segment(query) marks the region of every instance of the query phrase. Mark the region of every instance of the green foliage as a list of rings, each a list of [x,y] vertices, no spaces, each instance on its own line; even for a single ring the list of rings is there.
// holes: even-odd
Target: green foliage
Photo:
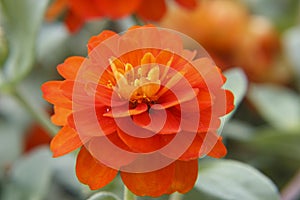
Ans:
[[[248,97],[255,106],[260,113],[263,118],[267,121],[275,128],[282,130],[296,130],[300,128],[300,96],[291,90],[284,87],[270,84],[252,84],[249,90]]]
[[[229,90],[233,93],[234,97],[234,103],[235,107],[233,111],[229,114],[221,118],[221,127],[219,131],[221,131],[226,122],[231,119],[231,118],[235,112],[238,108],[239,105],[242,101],[246,93],[248,84],[247,78],[245,74],[242,69],[238,68],[233,68],[233,69],[226,70],[224,74],[226,78],[227,79],[225,83],[224,88]]]
[[[231,160],[226,160],[213,160],[202,162],[200,162],[200,168],[198,178],[196,185],[196,190],[200,191],[199,199],[203,196],[210,200],[220,200],[224,199],[239,200],[241,199],[246,200],[262,199],[267,200],[273,200],[280,199],[279,194],[277,190],[275,185],[265,176],[257,170],[250,166],[243,163]]]
[[[268,154],[268,155],[279,156],[292,159],[295,161],[299,162],[300,160],[300,130],[293,132],[282,132],[277,130],[271,129],[264,129],[266,130],[261,130],[256,133],[256,137],[254,137],[250,140],[249,141],[249,145],[255,147],[261,151]]]
[[[0,69],[2,68],[3,64],[5,61],[7,57],[8,51],[7,42],[2,29],[0,25]],[[1,18],[0,20],[1,22]]]
[[[4,14],[4,31],[10,34],[6,34],[8,43],[9,54],[4,66],[2,78],[6,80],[0,80],[0,84],[4,82],[14,83],[21,80],[29,73],[33,66],[35,59],[35,51],[36,41],[37,35],[41,25],[46,7],[48,4],[49,0],[26,0],[22,1],[16,0],[1,0],[2,11]]]
[[[6,191],[3,195],[3,199],[11,200],[22,199],[42,199],[46,195],[50,182],[51,166],[50,164],[51,160],[51,156],[48,150],[44,149],[43,151],[37,151],[29,156],[24,157],[16,162],[11,170],[11,178],[9,183],[6,187]]]
[[[95,194],[88,198],[87,200],[120,200],[120,198],[114,194],[113,193],[105,192],[99,192]]]

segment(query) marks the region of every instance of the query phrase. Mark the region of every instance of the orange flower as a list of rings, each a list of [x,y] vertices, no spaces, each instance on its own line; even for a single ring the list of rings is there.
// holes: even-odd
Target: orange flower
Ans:
[[[243,68],[251,81],[256,82],[287,82],[289,74],[284,65],[278,65],[278,56],[281,52],[279,36],[273,24],[267,18],[260,16],[251,15],[247,7],[238,1],[233,1],[215,0],[213,1],[204,1],[191,12],[187,12],[179,8],[173,7],[169,9],[169,11],[161,21],[160,26],[180,31],[190,36],[202,45],[210,54],[218,65],[224,70],[228,68],[238,66]]]
[[[46,100],[53,104],[55,113],[52,117],[53,123],[63,127],[53,139],[50,147],[55,157],[61,156],[81,147],[77,158],[76,171],[78,179],[92,189],[99,189],[112,181],[119,171],[124,184],[134,193],[140,196],[146,195],[155,197],[177,191],[185,194],[194,186],[198,170],[198,158],[207,155],[217,158],[223,157],[226,153],[226,149],[217,133],[220,123],[219,118],[233,109],[233,96],[231,92],[222,89],[225,79],[221,72],[206,55],[199,55],[200,52],[183,49],[182,39],[175,33],[151,26],[131,27],[124,35],[119,35],[111,31],[104,31],[100,34],[91,38],[88,44],[88,58],[78,57],[70,57],[57,67],[58,71],[66,80],[60,81],[50,81],[42,85],[43,96]]]
[[[39,126],[37,124],[33,124],[27,132],[26,136],[25,134],[24,142],[23,147],[24,145],[24,153],[30,152],[33,149],[39,146],[44,145],[49,145],[51,140],[51,138],[47,132]]]
[[[131,0],[129,4],[127,0],[84,0],[86,1],[78,0],[55,0],[53,4],[49,8],[46,14],[46,18],[50,20],[54,19],[58,15],[64,10],[67,9],[67,15],[65,19],[65,22],[70,31],[73,32],[77,31],[84,23],[84,22],[92,19],[106,17],[112,19],[118,19],[135,13],[144,20],[158,21],[162,18],[167,8],[165,0]],[[197,0],[175,0],[178,4],[188,9],[191,9],[195,7],[197,3]]]

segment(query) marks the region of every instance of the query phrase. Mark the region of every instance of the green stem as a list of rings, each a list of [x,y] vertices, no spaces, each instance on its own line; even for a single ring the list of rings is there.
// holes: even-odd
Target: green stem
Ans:
[[[183,195],[177,192],[176,192],[172,194],[171,194],[169,198],[169,200],[182,200],[183,199]]]
[[[136,196],[130,191],[129,190],[124,184],[124,200],[136,200]]]
[[[39,107],[38,106],[34,106],[31,101],[27,98],[16,88],[13,93],[12,93],[15,98],[28,112],[47,132],[53,136],[54,136],[57,134],[58,130],[59,129],[50,122],[48,114]]]
[[[135,15],[132,15],[132,19],[134,23],[135,21],[135,24],[141,26],[145,25],[145,22],[139,18]]]

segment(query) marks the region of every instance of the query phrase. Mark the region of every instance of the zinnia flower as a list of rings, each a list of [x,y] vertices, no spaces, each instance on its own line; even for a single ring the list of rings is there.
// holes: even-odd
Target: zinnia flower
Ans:
[[[112,19],[117,19],[122,18],[131,14],[137,14],[137,16],[146,21],[157,21],[161,19],[166,12],[167,8],[165,0],[132,0],[129,2],[126,0],[84,0],[86,1],[78,0],[55,0],[53,4],[49,8],[46,16],[49,20],[53,19],[64,10],[67,9],[67,15],[65,19],[65,23],[71,32],[75,32],[77,30],[87,21],[93,19],[106,17]],[[190,9],[194,8],[197,4],[197,0],[175,0],[178,4],[185,8]]]
[[[23,149],[24,152],[28,152],[37,147],[44,145],[49,145],[51,140],[51,138],[47,132],[37,124],[33,124],[27,132],[26,132],[24,140]]]
[[[176,33],[151,26],[133,27],[121,36],[111,31],[104,31],[100,34],[91,38],[88,44],[88,58],[78,57],[67,58],[63,64],[58,65],[57,69],[65,80],[48,82],[42,85],[43,96],[46,100],[53,104],[55,113],[52,117],[52,123],[63,127],[52,141],[50,146],[54,157],[62,156],[80,147],[76,165],[77,178],[92,189],[99,189],[111,182],[119,172],[125,185],[136,195],[154,197],[175,192],[185,193],[192,189],[196,180],[198,172],[198,158],[207,155],[217,158],[223,157],[226,153],[226,149],[217,133],[220,123],[219,118],[233,109],[233,97],[232,93],[222,88],[225,78],[207,55],[200,52],[183,49],[182,38]]]
[[[284,65],[278,65],[278,59],[281,52],[280,37],[271,21],[265,17],[256,15],[251,15],[246,6],[239,1],[234,1],[215,0],[211,1],[204,1],[191,12],[186,12],[183,10],[172,6],[168,11],[165,16],[160,22],[160,26],[180,31],[190,36],[202,45],[210,53],[217,65],[224,70],[228,68],[239,66],[243,68],[247,75],[249,80],[253,82],[277,82],[282,83],[287,82],[290,76],[289,70],[285,69]]]

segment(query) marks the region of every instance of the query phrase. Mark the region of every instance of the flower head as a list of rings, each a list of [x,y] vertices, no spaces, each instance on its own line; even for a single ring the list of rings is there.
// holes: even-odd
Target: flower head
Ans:
[[[188,35],[200,43],[210,54],[218,65],[224,70],[228,68],[239,66],[243,68],[250,81],[255,82],[277,82],[282,83],[287,82],[289,75],[289,70],[284,70],[282,65],[278,65],[278,56],[281,52],[281,47],[279,34],[274,25],[270,20],[263,16],[255,15],[251,15],[247,7],[239,1],[231,1],[215,0],[213,1],[204,1],[191,12],[185,12],[177,7],[172,7],[161,22],[160,26],[180,31]]]
[[[131,0],[129,4],[127,0],[84,0],[86,1],[78,0],[55,0],[48,10],[46,17],[50,20],[54,18],[64,10],[67,9],[67,14],[65,20],[65,22],[71,32],[74,32],[80,28],[84,23],[89,20],[99,18],[104,18],[117,19],[125,17],[131,14],[136,14],[144,20],[149,21],[159,21],[163,16],[166,12],[167,8],[165,0]],[[194,8],[198,2],[195,0],[175,0],[178,4],[185,8],[190,9]]]
[[[207,55],[197,51],[184,50],[181,36],[169,30],[161,29],[151,26],[133,27],[121,36],[111,31],[105,31],[98,35],[91,38],[88,44],[88,58],[78,57],[70,57],[57,67],[58,71],[66,80],[60,81],[52,81],[45,83],[42,87],[44,98],[54,105],[55,113],[52,117],[52,122],[63,127],[52,141],[50,147],[55,157],[63,155],[81,147],[77,158],[76,171],[78,179],[83,183],[89,185],[91,189],[98,189],[111,182],[119,171],[124,184],[134,193],[141,196],[147,195],[155,197],[177,191],[183,193],[188,192],[193,186],[197,177],[198,167],[198,158],[207,155],[218,158],[226,155],[226,149],[217,133],[220,123],[219,118],[233,109],[233,97],[232,93],[222,88],[225,78]]]

